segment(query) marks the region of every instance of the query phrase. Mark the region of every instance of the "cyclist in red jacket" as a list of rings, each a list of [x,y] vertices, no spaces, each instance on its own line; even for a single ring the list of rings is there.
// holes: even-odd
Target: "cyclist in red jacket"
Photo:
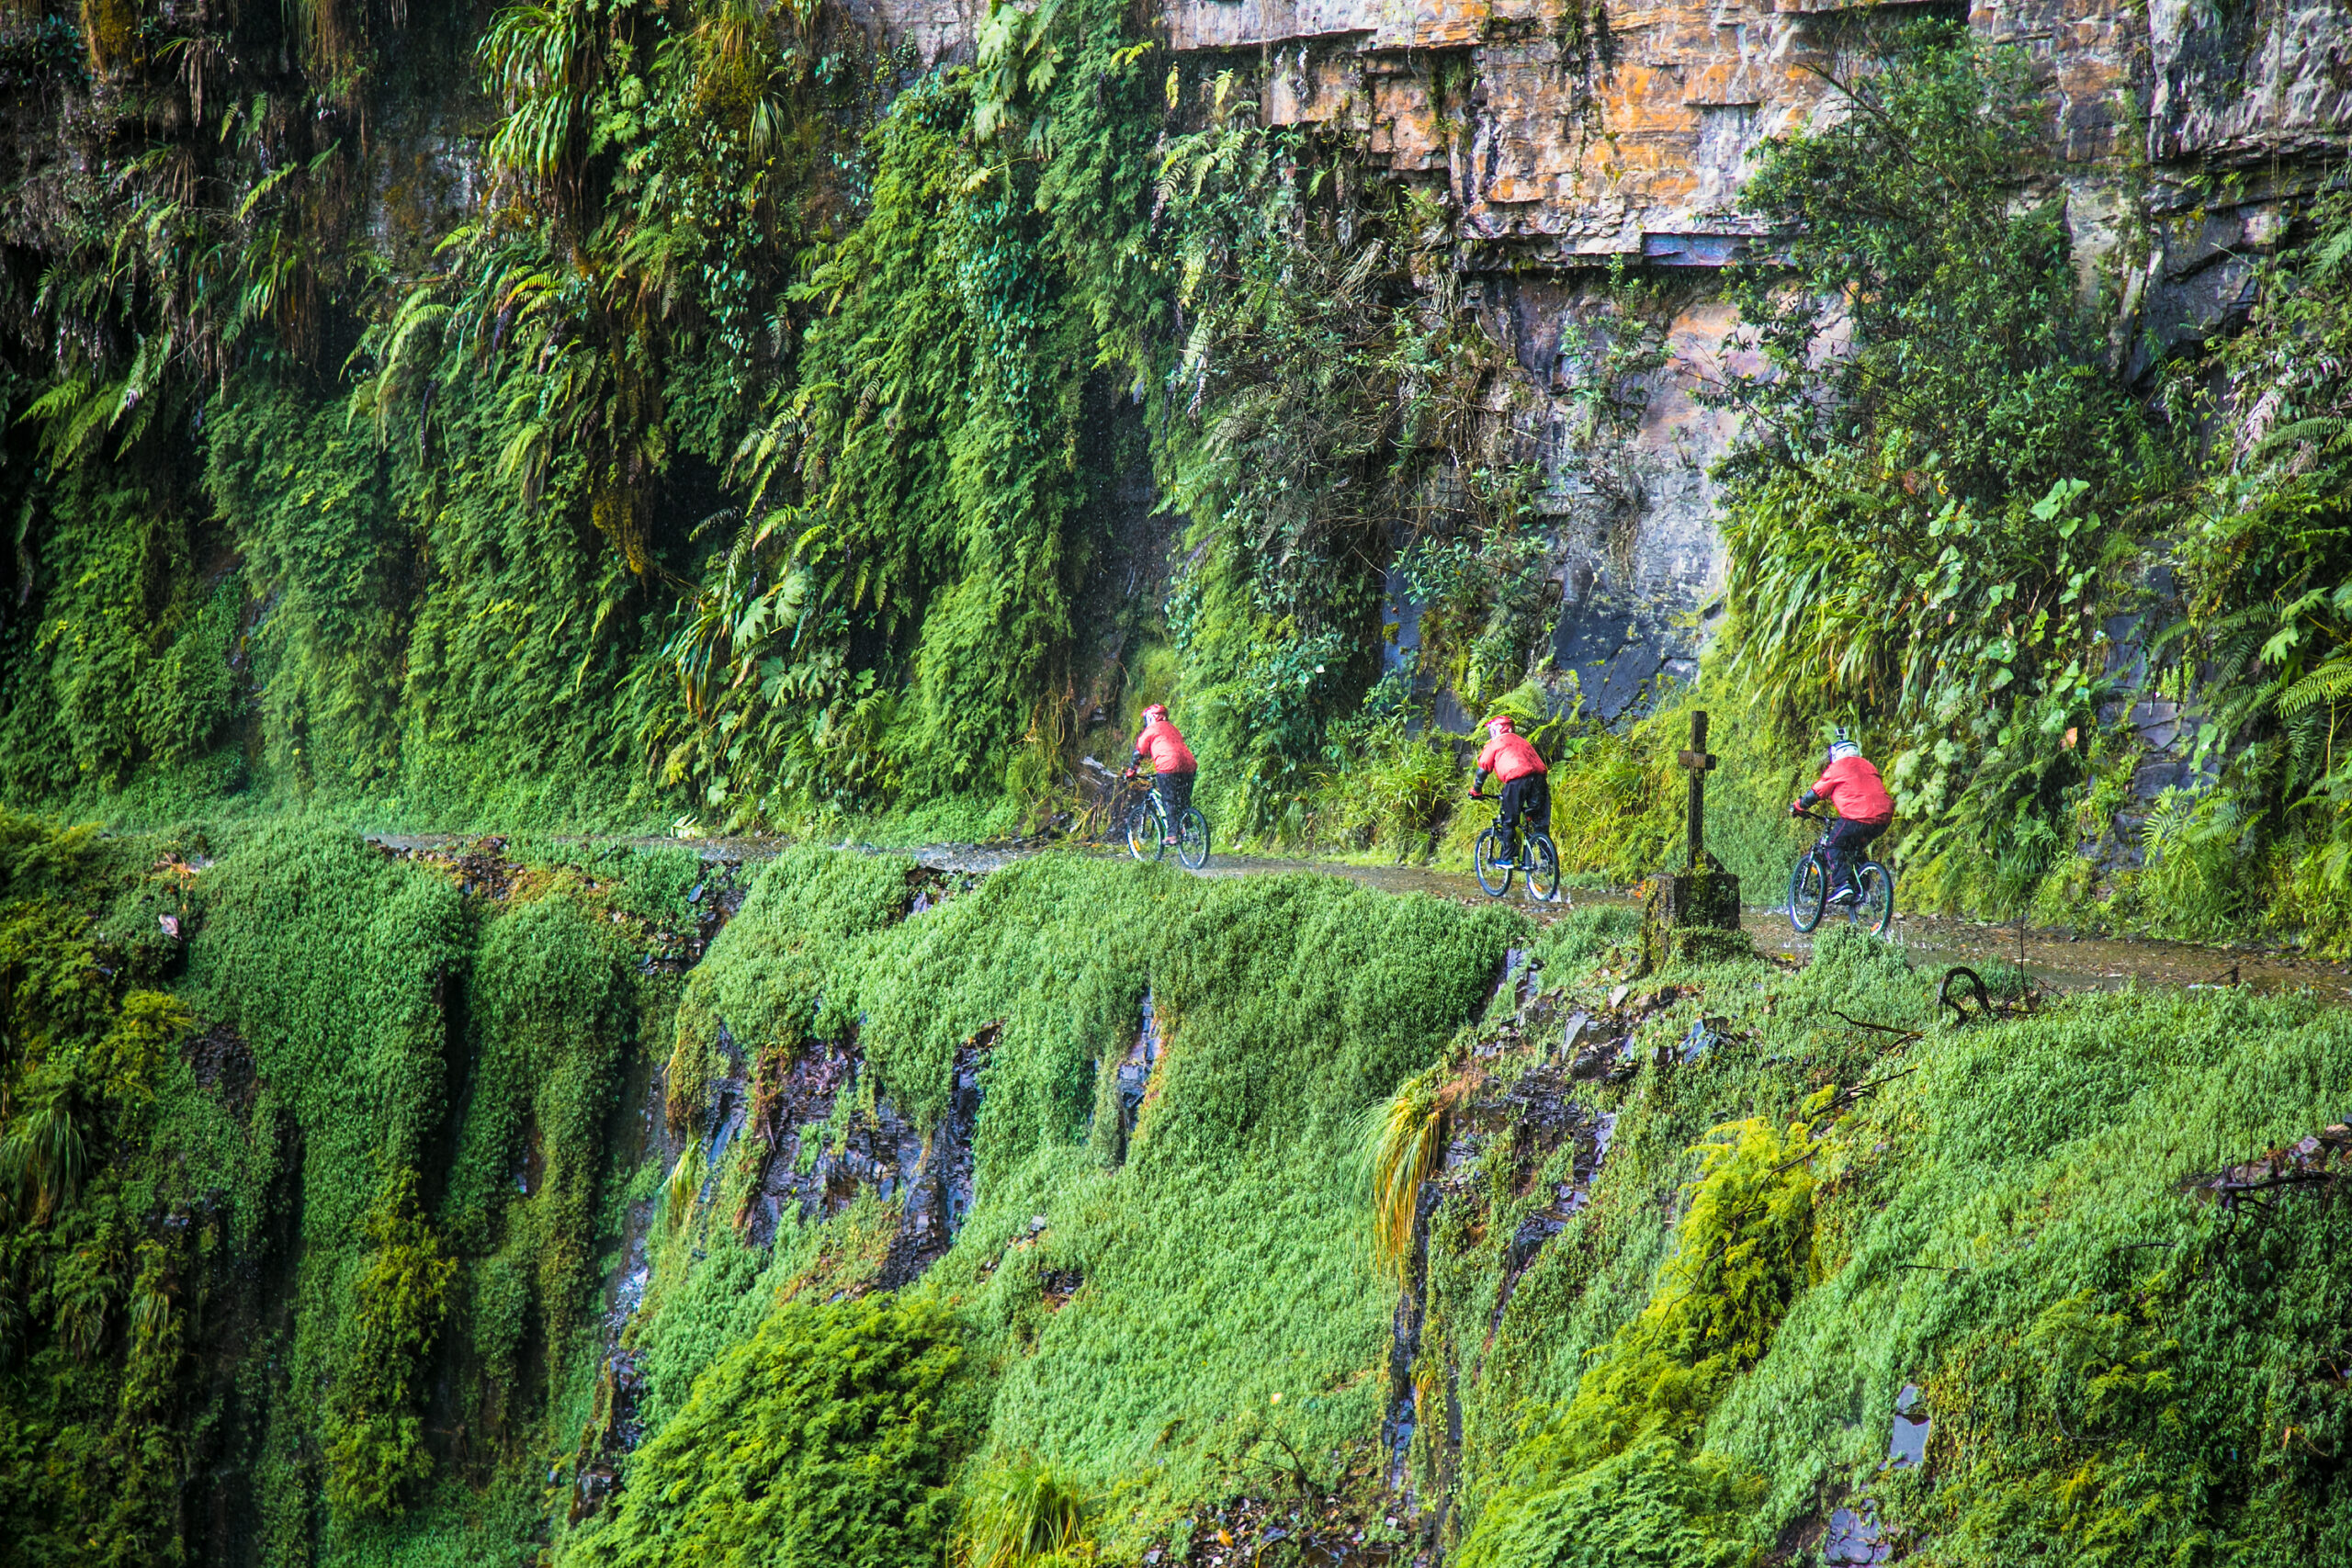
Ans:
[[[1827,750],[1824,770],[1818,781],[1792,805],[1792,815],[1799,814],[1819,800],[1826,800],[1838,814],[1825,842],[1832,890],[1828,902],[1833,905],[1852,904],[1860,898],[1852,870],[1860,862],[1862,850],[1888,829],[1894,807],[1878,770],[1841,731]]]
[[[1135,742],[1132,761],[1123,776],[1132,780],[1148,757],[1154,770],[1154,787],[1164,811],[1168,834],[1164,843],[1176,846],[1183,813],[1190,806],[1198,764],[1162,705],[1153,704],[1144,709],[1144,727]]]
[[[1508,715],[1497,714],[1485,722],[1490,739],[1478,757],[1469,794],[1472,799],[1484,799],[1483,784],[1490,770],[1502,784],[1498,818],[1504,868],[1516,864],[1515,825],[1523,815],[1536,832],[1548,832],[1550,807],[1546,765],[1532,743],[1515,733],[1514,721]]]

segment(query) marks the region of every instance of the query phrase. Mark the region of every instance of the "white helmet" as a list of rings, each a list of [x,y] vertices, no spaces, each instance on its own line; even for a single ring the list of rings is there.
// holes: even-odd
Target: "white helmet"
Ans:
[[[1842,737],[1832,741],[1827,750],[1827,761],[1832,762],[1861,755],[1861,749],[1856,744]]]

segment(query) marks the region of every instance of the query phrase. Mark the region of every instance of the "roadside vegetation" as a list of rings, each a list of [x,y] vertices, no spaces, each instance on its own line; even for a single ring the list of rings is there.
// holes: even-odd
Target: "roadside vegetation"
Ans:
[[[1467,857],[1461,750],[1431,697],[1514,713],[1553,758],[1556,837],[1572,873],[1630,881],[1673,852],[1687,709],[1715,715],[1713,847],[1762,897],[1803,840],[1781,815],[1832,725],[1852,726],[1896,790],[1907,905],[2352,951],[2352,842],[2336,722],[2351,699],[2352,205],[2325,195],[2261,264],[2251,320],[2130,388],[2042,179],[2046,118],[2026,64],[1937,26],[1888,33],[1838,125],[1766,147],[1746,197],[1789,241],[1735,296],[1771,378],[1716,386],[1751,437],[1722,473],[1730,581],[1704,682],[1610,729],[1549,660],[1547,486],[1621,487],[1605,456],[1644,409],[1674,302],[1621,273],[1580,325],[1572,452],[1540,464],[1521,380],[1455,289],[1442,211],[1372,174],[1345,132],[1262,124],[1245,74],[1171,61],[1110,0],[995,9],[969,68],[919,75],[820,6],[573,1],[390,24],[332,2],[163,23],[97,1],[0,35],[16,113],[71,152],[12,193],[0,333],[0,1557],[39,1562],[1065,1564],[1430,1537],[1474,1568],[1756,1562],[1849,1513],[1936,1562],[2307,1562],[2346,1555],[2341,1142],[2305,1146],[2297,1181],[2226,1207],[2188,1189],[2344,1120],[2352,1022],[2312,998],[2132,992],[2049,1000],[1996,974],[1997,1015],[1956,1024],[1897,947],[1826,938],[1803,972],[1746,957],[1653,975],[1622,911],[1550,923],[1297,875],[1224,881],[1058,854],[970,882],[806,846],[741,875],[686,844],[602,848],[555,833],[860,832],[898,841],[1036,830],[1076,807],[1080,755],[1115,761],[1147,701],[1178,706],[1222,842],[1406,860]],[[485,186],[462,202],[424,168],[370,226],[385,127],[478,122]],[[970,1160],[917,1270],[895,1135]],[[2133,696],[2188,705],[2184,782],[2148,797]],[[466,851],[390,855],[351,823],[507,833]],[[1922,1464],[1882,1468],[1904,1388],[1933,1423]],[[1420,608],[1412,660],[1387,658],[1392,576]],[[1544,964],[1524,1007],[1496,986],[1514,951]]]
[[[1261,124],[1246,77],[1165,60],[1121,7],[1094,1],[995,15],[973,67],[916,79],[819,8],[775,14],[709,5],[512,9],[477,39],[426,28],[395,56],[342,26],[301,31],[293,62],[341,114],[435,111],[434,62],[477,79],[494,117],[485,196],[471,210],[417,205],[382,236],[353,234],[358,146],[270,107],[294,90],[200,37],[175,74],[139,49],[49,64],[59,91],[175,107],[182,131],[124,128],[116,178],[57,190],[76,239],[10,320],[6,504],[20,520],[0,700],[0,784],[13,800],[147,824],[322,805],[381,826],[859,832],[893,840],[1020,832],[1074,809],[1083,752],[1115,761],[1144,702],[1172,700],[1205,765],[1201,798],[1226,843],[1408,860],[1463,856],[1480,813],[1460,809],[1461,743],[1434,728],[1431,692],[1520,713],[1555,757],[1567,869],[1615,880],[1651,872],[1674,837],[1676,705],[1703,700],[1743,780],[1718,818],[1735,870],[1769,887],[1793,847],[1769,810],[1831,725],[1851,726],[1891,775],[1904,824],[1891,848],[1914,906],[2199,936],[2352,942],[2335,731],[2344,680],[2338,583],[2348,215],[2326,197],[2261,265],[2251,321],[2157,369],[2155,396],[2120,384],[2111,282],[2080,277],[2047,164],[2047,114],[2029,62],[1936,24],[1887,29],[1838,124],[1766,146],[1742,200],[1786,234],[1775,263],[1734,278],[1744,330],[1770,374],[1713,386],[1748,433],[1720,475],[1731,573],[1702,693],[1668,693],[1654,720],[1603,729],[1549,658],[1546,487],[1623,491],[1611,457],[1665,366],[1666,290],[1621,273],[1578,318],[1570,449],[1539,463],[1528,397],[1439,264],[1444,224],[1422,197],[1371,177],[1345,132]],[[2128,714],[2142,694],[2188,705],[2181,784],[2134,786],[2147,748]],[[1401,669],[1384,653],[1396,583],[1419,604],[1419,645]]]
[[[1645,974],[1632,915],[1596,908],[1549,924],[1306,875],[1225,880],[1050,854],[959,889],[890,857],[798,850],[761,869],[698,964],[695,910],[720,883],[682,853],[390,859],[334,829],[101,840],[19,820],[8,829],[5,897],[18,1051],[6,1066],[6,1362],[0,1390],[10,1550],[51,1563],[223,1553],[277,1563],[461,1562],[546,1548],[557,1562],[1135,1562],[1154,1547],[1207,1554],[1241,1528],[1435,1538],[1469,1563],[1744,1563],[1852,1508],[1941,1562],[2172,1561],[2224,1544],[2242,1561],[2324,1561],[2347,1504],[2331,1458],[2348,1416],[2333,1359],[2343,1270],[2334,1143],[2301,1158],[2310,1179],[2217,1205],[2194,1182],[2330,1128],[2352,1076],[2352,1022],[2312,998],[2130,992],[2042,999],[1995,971],[1995,1016],[1956,1024],[1896,946],[1838,935],[1804,970],[1747,958]],[[761,1223],[762,1185],[883,1136],[889,1116],[972,1147],[972,1197],[944,1255],[910,1284],[883,1283],[914,1197],[864,1179]],[[1904,1386],[1931,1424],[1918,1465],[1883,1468]],[[831,1100],[792,1098],[825,1060],[855,1064]],[[1533,955],[1538,981],[1498,991],[1508,949]],[[956,1110],[956,1075],[978,1061],[979,1112]]]

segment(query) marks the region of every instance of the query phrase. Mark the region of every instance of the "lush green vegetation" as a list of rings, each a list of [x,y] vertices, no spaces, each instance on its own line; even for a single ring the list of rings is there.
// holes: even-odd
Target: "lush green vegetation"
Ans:
[[[778,1306],[746,1341],[730,1348],[700,1377],[685,1407],[632,1458],[629,1487],[609,1517],[582,1533],[565,1559],[581,1563],[668,1563],[684,1551],[695,1560],[733,1564],[933,1564],[954,1513],[949,1467],[965,1437],[940,1406],[961,1348],[954,1317],[933,1302],[870,1299],[831,1305],[790,1303]]]
[[[2346,1417],[2335,1359],[2343,1209],[2319,1190],[2232,1213],[2182,1194],[2182,1180],[2327,1126],[2352,1079],[2352,1022],[2315,999],[2128,993],[2041,1002],[1994,974],[2013,1017],[1955,1027],[1898,948],[1840,938],[1801,972],[1740,957],[1642,977],[1631,911],[1600,907],[1549,925],[1306,875],[1217,881],[1111,861],[1046,855],[957,889],[890,857],[801,849],[767,864],[699,964],[667,958],[720,878],[681,851],[397,861],[326,824],[111,840],[13,819],[0,897],[10,1012],[0,1430],[12,1550],[28,1561],[468,1562],[544,1545],[559,1562],[1125,1560],[1185,1540],[1235,1496],[1356,1497],[1377,1518],[1398,1291],[1422,1302],[1408,1472],[1423,1529],[1476,1563],[1740,1563],[1853,1496],[1943,1560],[2326,1561],[2347,1506],[2331,1458]],[[901,1125],[922,1149],[973,1148],[972,1201],[944,1255],[907,1285],[879,1288],[908,1225],[902,1167],[820,1165],[888,1145]],[[1634,1038],[1620,1074],[1567,1076],[1557,1021],[1578,1009]],[[1936,1424],[1923,1469],[1882,1470],[1895,1390],[1912,1382]],[[1527,1011],[1488,998],[1508,946],[1532,950],[1550,989]],[[822,1201],[762,1226],[757,1196],[773,1178],[818,1179]],[[1158,1045],[1130,1130],[1119,1084],[1148,1004]],[[792,1088],[828,1059],[854,1068],[815,1100]],[[958,1120],[956,1075],[978,1066],[978,1124]],[[1614,1116],[1596,1175],[1589,1130]]]
[[[1231,1499],[1346,1500],[1481,1565],[1748,1563],[1859,1497],[1939,1562],[2303,1562],[2344,1557],[2341,1206],[2307,1193],[2233,1215],[2182,1197],[2179,1181],[2340,1117],[2352,1032],[2315,1000],[2123,993],[1952,1028],[1897,950],[1835,941],[1800,975],[1743,958],[1642,977],[1620,912],[1551,925],[1298,876],[1226,882],[1054,855],[960,886],[896,859],[797,849],[763,867],[705,955],[729,876],[695,854],[516,840],[469,856],[390,857],[347,825],[1001,831],[1066,807],[1077,756],[1121,745],[1142,702],[1178,703],[1227,834],[1389,857],[1458,854],[1484,815],[1452,810],[1462,762],[1416,679],[1520,716],[1552,754],[1567,863],[1616,878],[1654,870],[1678,840],[1683,707],[1716,712],[1715,849],[1768,892],[1802,837],[1777,816],[1830,724],[1855,725],[1897,790],[1912,903],[2352,942],[2341,717],[2351,208],[2324,200],[2261,272],[2256,317],[2129,395],[2055,206],[2027,202],[2048,119],[2021,62],[1928,27],[1844,87],[1858,112],[1762,150],[1747,197],[1788,238],[1734,293],[1770,377],[1723,388],[1754,438],[1724,470],[1729,610],[1702,688],[1611,732],[1544,658],[1552,612],[1526,385],[1456,295],[1442,214],[1330,130],[1261,125],[1247,75],[1170,60],[1108,0],[996,9],[970,69],[917,75],[819,6],[566,1],[402,25],[325,1],[209,19],[185,39],[116,4],[6,62],[80,117],[15,205],[43,225],[0,280],[0,496],[16,525],[0,645],[0,795],[127,824],[119,835],[0,815],[0,1554],[34,1562],[1041,1562],[1204,1545]],[[1573,472],[1599,491],[1663,352],[1668,298],[1622,273],[1584,327]],[[2131,615],[2156,692],[2201,703],[2195,787],[2142,802],[2114,623]],[[1563,1010],[1667,981],[1690,988],[1638,1028],[1638,1072],[1563,1082],[1541,1048]],[[1380,1491],[1399,1291],[1421,1302],[1408,1511]],[[379,160],[481,109],[486,188],[459,199]],[[1506,950],[1534,946],[1557,994],[1540,1024],[1488,1002]],[[971,1160],[912,1270],[909,1161]],[[1894,1391],[1913,1382],[1938,1425],[1924,1469],[1880,1470]],[[1609,1156],[1566,1213],[1579,1156],[1543,1117],[1614,1118]],[[1418,663],[1383,674],[1389,575],[1421,605]],[[1652,1056],[1706,1020],[1703,1055]]]
[[[494,916],[462,898],[458,874],[393,861],[325,823],[112,839],[10,818],[6,872],[12,1044],[0,1087],[6,1111],[6,1413],[11,1549],[33,1562],[153,1561],[181,1553],[291,1562],[367,1555],[384,1531],[458,1475],[518,1492],[515,1461],[579,1423],[600,1254],[617,1229],[612,1127],[616,1089],[647,1017],[665,1024],[677,983],[662,972],[632,973],[619,943],[675,921],[673,869],[662,862],[537,863]]]
[[[7,794],[136,822],[323,803],[395,826],[807,826],[861,820],[889,835],[995,833],[1065,806],[1080,752],[1115,752],[1141,702],[1172,697],[1207,765],[1203,799],[1226,836],[1394,857],[1458,854],[1484,816],[1454,809],[1460,754],[1430,727],[1429,685],[1525,716],[1555,759],[1570,867],[1621,879],[1653,869],[1675,837],[1671,715],[1616,734],[1588,724],[1544,653],[1552,613],[1529,389],[1453,291],[1441,213],[1368,171],[1345,134],[1261,124],[1247,77],[1163,59],[1122,7],[1094,3],[999,13],[973,68],[912,79],[820,8],[768,15],[714,0],[701,7],[514,8],[477,38],[422,21],[398,51],[342,21],[292,22],[290,75],[254,74],[262,17],[187,42],[176,73],[141,47],[51,66],[62,92],[114,83],[108,182],[25,186],[70,209],[78,242],[9,320],[7,503],[22,521],[0,710]],[[2252,327],[2177,361],[2162,398],[2135,400],[2117,379],[2109,286],[2082,278],[2057,202],[2031,203],[2049,118],[2024,62],[1933,25],[1890,34],[1884,59],[1839,86],[1857,112],[1763,149],[1744,199],[1789,238],[1733,291],[1767,375],[1720,386],[1751,437],[1723,471],[1729,587],[1704,694],[1736,771],[1715,822],[1733,869],[1769,887],[1794,845],[1770,813],[1828,724],[1852,725],[1890,773],[1906,826],[1893,847],[1914,903],[2220,936],[2267,931],[2336,944],[2352,927],[2337,822],[2335,523],[2346,213],[2328,202],[2266,268]],[[357,232],[369,154],[329,134],[335,115],[440,113],[425,76],[477,73],[493,117],[485,200],[459,209],[417,186],[390,229]],[[1601,495],[1665,350],[1670,297],[1622,271],[1579,325],[1569,474]],[[2124,675],[2177,698],[2202,671],[2192,788],[2142,800]],[[1421,606],[1417,662],[1383,677],[1384,582],[1394,576]],[[315,123],[274,107],[309,89],[338,107]],[[2133,615],[2147,670],[2129,673],[2114,628]]]
[[[2128,994],[2076,998],[2000,1023],[1953,1028],[1896,949],[1839,940],[1799,975],[1747,962],[1668,974],[1686,994],[1639,1029],[1638,1041],[1676,1043],[1704,1015],[1717,1038],[1696,1060],[1645,1066],[1624,1088],[1571,1087],[1571,1098],[1619,1118],[1590,1197],[1519,1274],[1511,1240],[1579,1156],[1473,1111],[1524,1090],[1541,1054],[1454,1057],[1456,1116],[1494,1130],[1430,1223],[1430,1325],[1419,1376],[1462,1403],[1460,1455],[1416,1439],[1419,1473],[1457,1501],[1464,1560],[1498,1563],[1746,1562],[1838,1499],[1873,1498],[1880,1519],[1940,1562],[2006,1562],[2038,1554],[2099,1562],[2332,1560],[2347,1503],[2329,1460],[2343,1397],[2317,1356],[2339,1211],[2328,1201],[2233,1214],[2182,1196],[2178,1182],[2335,1122],[2346,1067],[2343,1017],[2313,1000]],[[1547,937],[1556,964],[1605,961],[1570,991],[1589,1008],[1617,974],[1605,954],[1630,932],[1603,911]],[[1923,1469],[1884,1469],[1896,1394],[1915,1383],[1934,1423]],[[1924,1032],[1910,1039],[1847,1023],[1848,1017]]]
[[[1513,397],[1503,357],[1450,294],[1417,285],[1441,240],[1434,207],[1369,177],[1346,138],[1263,128],[1237,77],[1166,61],[1124,7],[1098,2],[996,14],[975,68],[909,81],[827,11],[699,6],[511,7],[476,41],[421,19],[396,51],[341,13],[244,18],[177,45],[182,70],[143,47],[105,57],[95,186],[48,170],[27,183],[83,236],[9,318],[7,506],[23,521],[0,722],[10,796],[137,820],[322,802],[394,826],[797,825],[846,815],[986,831],[1062,797],[1093,707],[1122,726],[1146,698],[1181,694],[1212,768],[1208,803],[1235,829],[1329,837],[1329,768],[1408,747],[1392,689],[1373,698],[1394,518],[1414,516],[1454,685],[1478,697],[1517,683],[1540,609],[1524,502],[1534,472],[1495,399]],[[495,113],[482,199],[468,208],[401,183],[383,233],[356,196],[384,157],[332,132],[350,118],[461,113],[425,82],[473,70]],[[96,92],[88,68],[56,64],[59,91]],[[1509,558],[1514,588],[1490,592],[1480,562]],[[286,73],[247,63],[282,43]],[[1167,584],[1171,543],[1193,563]]]

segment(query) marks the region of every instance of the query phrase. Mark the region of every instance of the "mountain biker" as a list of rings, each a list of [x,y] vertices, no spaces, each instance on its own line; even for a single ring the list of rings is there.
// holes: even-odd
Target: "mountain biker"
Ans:
[[[1828,747],[1821,777],[1791,806],[1792,816],[1800,815],[1818,800],[1826,800],[1838,815],[1825,840],[1832,905],[1854,904],[1861,896],[1852,874],[1863,849],[1888,829],[1894,808],[1877,768],[1861,755],[1860,748],[1840,734]]]
[[[1144,727],[1134,745],[1134,757],[1122,776],[1132,781],[1148,756],[1154,770],[1154,787],[1165,814],[1166,845],[1176,846],[1183,812],[1189,808],[1198,764],[1163,705],[1154,703],[1144,709]]]
[[[1490,770],[1502,784],[1498,818],[1504,867],[1516,863],[1515,825],[1523,814],[1536,832],[1548,832],[1550,804],[1546,765],[1532,743],[1516,733],[1511,716],[1498,713],[1484,722],[1490,739],[1477,759],[1469,795],[1471,799],[1486,799],[1482,786]]]

